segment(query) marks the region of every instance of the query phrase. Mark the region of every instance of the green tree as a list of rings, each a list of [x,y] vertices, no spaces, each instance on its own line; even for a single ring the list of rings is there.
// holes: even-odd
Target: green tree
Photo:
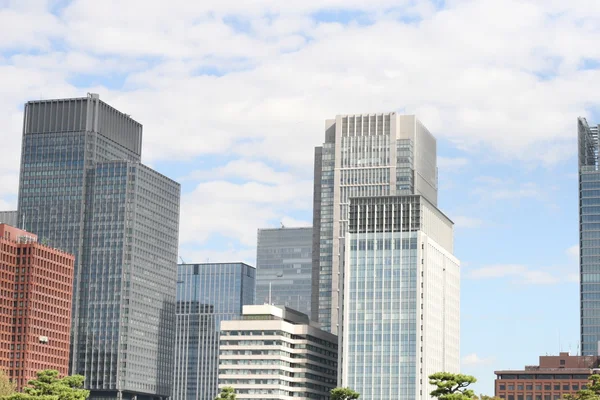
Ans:
[[[477,396],[473,399],[478,400],[502,400],[498,397],[485,395],[484,394],[480,394],[477,398]]]
[[[68,376],[59,379],[59,372],[55,370],[44,370],[37,372],[37,378],[28,382],[28,386],[23,389],[23,393],[15,393],[11,395],[0,397],[3,400],[84,400],[88,398],[90,393],[88,390],[83,389],[84,377],[80,375]]]
[[[15,392],[16,386],[9,378],[5,372],[6,371],[0,370],[0,396],[7,396],[12,394]]]
[[[356,392],[349,388],[336,388],[331,391],[331,395],[330,399],[333,400],[349,400],[358,399],[360,395],[360,394]]]
[[[441,400],[472,400],[475,396],[474,390],[468,389],[469,385],[476,382],[476,378],[469,375],[449,373],[447,372],[439,372],[429,376],[430,384],[437,388],[430,393],[431,397],[435,397]]]
[[[580,390],[574,394],[568,394],[563,396],[567,400],[600,400],[600,375],[594,374],[589,377],[588,380],[589,382],[586,389]]]
[[[236,396],[234,388],[230,387],[223,387],[221,390],[219,396],[214,400],[236,400]]]

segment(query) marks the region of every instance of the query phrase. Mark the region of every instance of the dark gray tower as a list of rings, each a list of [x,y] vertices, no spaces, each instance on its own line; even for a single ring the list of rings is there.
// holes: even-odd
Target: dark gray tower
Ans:
[[[171,391],[180,190],[179,184],[141,164],[142,125],[101,101],[95,93],[84,98],[32,101],[25,105],[18,211],[26,229],[37,233],[41,241],[76,255],[71,344],[71,372],[84,375],[92,398],[132,398],[136,395],[138,400],[170,396]]]

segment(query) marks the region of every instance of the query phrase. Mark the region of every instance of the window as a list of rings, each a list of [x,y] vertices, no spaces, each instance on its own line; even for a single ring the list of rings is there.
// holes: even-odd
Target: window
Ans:
[[[506,390],[506,385],[504,384],[500,384],[499,386],[499,390]]]
[[[554,384],[554,389],[555,391],[559,391],[560,389],[560,384]]]
[[[526,386],[526,390],[533,390],[533,385],[531,384],[527,384]]]
[[[514,390],[515,387],[514,384],[509,384],[508,386],[508,390]]]
[[[517,387],[518,390],[522,390],[524,389],[524,385],[522,384],[518,384]]]
[[[569,391],[570,389],[570,385],[568,384],[564,384],[563,387],[563,391]]]
[[[563,366],[565,365],[566,361],[567,360],[561,359],[560,361],[560,365]]]

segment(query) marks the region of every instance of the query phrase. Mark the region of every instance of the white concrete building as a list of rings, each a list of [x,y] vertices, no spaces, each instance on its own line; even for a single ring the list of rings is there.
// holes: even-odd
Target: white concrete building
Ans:
[[[337,376],[338,345],[336,336],[322,330],[304,314],[288,308],[269,305],[244,306],[242,320],[221,321],[221,331],[219,364],[219,387],[231,386],[236,390],[237,400],[257,399],[295,400],[302,399],[330,399],[330,390],[336,387]]]

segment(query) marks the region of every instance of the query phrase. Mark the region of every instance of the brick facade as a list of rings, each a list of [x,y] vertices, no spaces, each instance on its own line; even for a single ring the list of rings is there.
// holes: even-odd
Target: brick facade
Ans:
[[[0,224],[0,366],[17,384],[19,391],[30,379],[35,378],[37,370],[56,369],[62,376],[68,373],[72,295],[74,264],[74,256],[38,243],[37,236],[5,224]]]

